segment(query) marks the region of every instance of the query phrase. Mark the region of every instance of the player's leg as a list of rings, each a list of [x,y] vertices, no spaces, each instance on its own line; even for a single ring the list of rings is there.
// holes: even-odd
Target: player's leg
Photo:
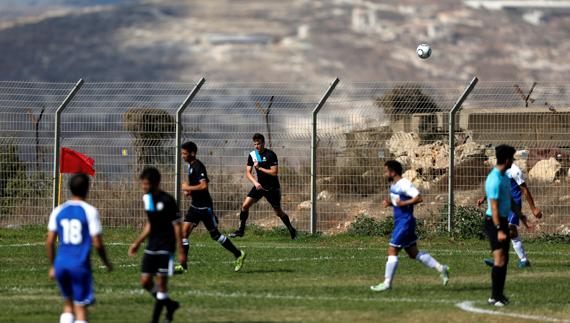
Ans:
[[[518,225],[519,221],[517,221],[515,225],[514,221],[509,223],[510,236],[512,242],[513,248],[519,259],[517,266],[522,269],[530,266],[530,262],[528,261],[524,247],[522,241],[518,232]]]
[[[494,262],[491,274],[492,284],[492,293],[491,297],[488,301],[489,305],[502,306],[506,305],[508,301],[504,295],[504,289],[506,278],[508,258],[509,243],[508,238],[504,241],[498,241],[498,236],[497,238],[498,231],[493,223],[492,219],[486,217],[485,226],[492,250],[493,258],[493,262]],[[501,229],[507,231],[508,229],[508,222],[501,220]]]
[[[73,302],[71,298],[66,298],[64,301],[64,306],[62,314],[61,313],[59,322],[62,323],[74,323],[75,319]]]
[[[76,304],[74,305],[75,319],[74,323],[86,323],[88,322],[88,318],[87,307],[86,305]]]
[[[297,239],[297,232],[295,228],[291,224],[289,216],[283,211],[281,204],[281,189],[275,189],[263,193],[266,199],[270,204],[274,210],[275,214],[280,218],[289,231],[292,239]]]
[[[240,216],[240,221],[239,228],[234,232],[230,234],[230,237],[242,237],[245,233],[246,225],[249,215],[249,210],[261,197],[261,193],[254,187],[248,194],[243,203],[241,208],[239,218]]]
[[[382,292],[383,291],[387,291],[391,289],[393,280],[398,266],[398,255],[401,249],[401,248],[395,246],[391,243],[387,250],[388,257],[385,268],[385,278],[384,282],[374,286],[370,287],[372,291]]]
[[[160,316],[160,313],[163,307],[166,307],[167,312],[166,313],[165,322],[169,322],[173,320],[174,312],[181,306],[178,302],[170,298],[168,294],[168,277],[173,274],[173,255],[161,255],[161,262],[159,268],[159,272],[157,273],[156,282],[158,287],[155,305],[156,312],[158,313],[157,320]],[[155,317],[153,314],[153,320]]]
[[[87,307],[95,302],[93,286],[93,277],[90,269],[82,268],[76,268],[71,274],[72,279],[73,301],[75,316],[75,323],[86,323],[88,320],[88,314]]]
[[[406,253],[408,254],[411,259],[417,260],[424,265],[429,268],[435,269],[439,272],[442,279],[444,285],[447,285],[449,280],[449,270],[447,265],[442,265],[434,258],[428,253],[419,250],[416,243],[405,248]]]
[[[62,313],[60,316],[60,323],[73,323],[75,318],[74,317],[74,313],[72,295],[73,297],[72,283],[69,271],[63,268],[59,268],[56,265],[55,270],[55,277],[57,284],[64,299],[64,308]]]
[[[193,230],[199,223],[193,218],[192,212],[193,208],[190,209],[184,218],[183,227],[182,226],[183,233],[182,242],[187,261],[188,261],[189,245],[190,243],[188,238]],[[183,263],[177,264],[174,269],[174,274],[180,274],[186,272],[188,268],[187,262]]]
[[[201,219],[213,240],[218,242],[220,245],[233,254],[236,259],[235,270],[236,272],[241,270],[244,261],[246,256],[245,252],[240,250],[233,244],[231,240],[220,232],[217,226],[218,226],[217,219],[214,214],[212,209],[211,208],[202,211],[203,213]]]
[[[154,282],[154,276],[158,270],[157,257],[156,255],[151,255],[145,253],[142,260],[141,269],[140,283],[142,288],[149,292],[153,298],[156,298],[157,288]]]

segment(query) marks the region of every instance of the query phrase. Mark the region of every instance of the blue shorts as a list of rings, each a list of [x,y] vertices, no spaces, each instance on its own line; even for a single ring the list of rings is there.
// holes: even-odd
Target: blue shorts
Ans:
[[[509,213],[508,219],[509,225],[513,225],[518,226],[520,225],[520,221],[519,217],[516,213],[511,210]],[[519,208],[523,208],[522,207],[521,203],[516,202],[520,205],[518,205]]]
[[[390,246],[398,248],[405,248],[409,247],[413,245],[417,242],[418,238],[416,234],[416,221],[414,217],[410,220],[406,221],[402,223],[396,223],[394,228],[390,242]]]
[[[95,299],[93,289],[93,281],[91,271],[89,268],[76,267],[72,268],[61,267],[55,266],[55,272],[56,280],[62,295],[66,299],[70,299],[77,305],[82,305],[86,306],[94,303]]]

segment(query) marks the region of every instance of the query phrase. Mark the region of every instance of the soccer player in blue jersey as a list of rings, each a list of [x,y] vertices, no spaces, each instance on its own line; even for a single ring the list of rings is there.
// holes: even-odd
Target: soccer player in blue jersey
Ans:
[[[542,211],[535,205],[533,197],[526,183],[521,169],[515,164],[511,164],[513,165],[505,172],[510,181],[512,200],[511,210],[509,214],[509,223],[510,235],[513,247],[519,259],[517,266],[522,269],[530,266],[530,262],[527,258],[518,230],[519,225],[521,221],[528,230],[529,227],[526,216],[522,215],[522,197],[524,196],[526,199],[533,215],[539,219],[542,217]],[[484,259],[487,265],[492,267],[494,263],[493,259]],[[482,197],[478,202],[479,206],[485,201],[486,197]]]
[[[509,222],[508,218],[511,211],[511,183],[506,173],[513,163],[516,150],[512,147],[507,145],[501,145],[496,147],[496,156],[497,160],[496,165],[487,177],[485,184],[485,190],[488,202],[488,206],[485,219],[485,229],[489,238],[494,262],[492,270],[492,295],[488,300],[488,304],[493,306],[502,307],[506,305],[508,301],[504,294],[504,289],[507,272],[509,244]]]
[[[160,189],[161,174],[155,167],[149,167],[144,169],[140,176],[141,186],[144,193],[143,200],[148,219],[143,231],[130,247],[128,252],[130,256],[135,256],[142,242],[147,240],[142,261],[140,283],[153,297],[155,301],[151,322],[155,323],[159,321],[162,310],[166,306],[166,317],[165,322],[171,322],[175,311],[179,308],[180,304],[168,296],[168,276],[172,276],[174,267],[173,261],[175,249],[178,249],[178,260],[182,263],[186,262],[185,256],[182,245],[181,228],[178,206],[174,198],[169,194]],[[156,284],[154,277],[156,275]]]
[[[417,260],[427,267],[435,269],[439,272],[444,285],[447,285],[449,280],[449,269],[447,265],[442,265],[429,254],[419,250],[417,245],[416,224],[416,220],[413,214],[414,205],[421,203],[423,200],[419,192],[408,179],[402,177],[403,171],[403,167],[398,161],[390,160],[385,163],[384,168],[385,175],[387,179],[391,184],[390,189],[390,200],[383,200],[384,207],[392,207],[394,211],[394,228],[387,252],[388,254],[388,259],[385,270],[385,279],[383,283],[370,287],[372,291],[381,292],[391,290],[392,284],[398,264],[398,255],[403,248],[410,258]]]
[[[85,202],[89,188],[89,177],[84,174],[77,174],[70,179],[69,186],[72,196],[70,200],[55,208],[49,217],[48,232],[46,243],[47,254],[50,262],[49,277],[56,280],[64,300],[64,308],[60,318],[60,323],[85,323],[88,319],[87,306],[95,301],[90,260],[90,252],[92,246],[96,249],[108,271],[112,271],[112,266],[106,254],[101,235],[102,230],[97,209]],[[59,237],[57,256],[55,250],[55,244]]]

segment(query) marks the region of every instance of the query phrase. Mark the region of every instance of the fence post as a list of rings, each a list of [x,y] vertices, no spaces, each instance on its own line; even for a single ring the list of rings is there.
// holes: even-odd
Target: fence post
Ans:
[[[60,183],[59,179],[60,175],[60,136],[61,132],[60,125],[61,114],[82,86],[84,84],[84,80],[80,79],[71,91],[57,109],[55,115],[54,147],[53,176],[52,180],[53,194],[52,205],[55,209],[58,205]]]
[[[327,100],[334,90],[339,82],[339,78],[335,78],[312,112],[312,121],[311,144],[311,214],[310,233],[314,235],[317,231],[317,209],[316,205],[317,197],[317,127],[317,115],[324,105]]]
[[[449,112],[448,119],[449,141],[449,162],[448,185],[448,210],[447,229],[449,233],[451,233],[452,225],[451,218],[452,220],[455,210],[454,188],[455,182],[455,119],[456,113],[460,110],[463,103],[479,81],[477,77],[473,77],[469,84]]]
[[[181,104],[176,111],[176,118],[175,120],[176,124],[175,147],[175,198],[178,204],[178,208],[180,208],[181,182],[181,176],[180,172],[181,164],[181,137],[183,128],[181,120],[183,112],[190,104],[195,96],[199,91],[206,80],[202,77]]]

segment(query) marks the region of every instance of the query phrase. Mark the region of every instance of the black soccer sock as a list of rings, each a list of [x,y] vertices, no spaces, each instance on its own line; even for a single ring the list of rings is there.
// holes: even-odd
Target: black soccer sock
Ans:
[[[183,239],[183,247],[186,257],[186,259],[188,259],[189,247],[189,240],[187,239]],[[181,264],[184,269],[187,269],[187,261],[183,263],[181,263]]]
[[[158,298],[155,302],[152,314],[152,317],[151,322],[156,323],[158,323],[160,319],[160,317],[162,310],[166,303],[165,300],[158,300]]]
[[[504,266],[500,268],[500,273],[499,286],[500,298],[504,298],[504,289],[506,281],[507,271],[507,267],[505,264]]]
[[[153,281],[150,285],[144,287],[146,291],[147,290],[150,293],[152,297],[156,299],[157,292],[157,288]]]
[[[493,266],[492,269],[492,298],[496,300],[500,300],[503,296],[504,281],[504,277],[503,273],[506,272],[505,267],[501,267]]]
[[[241,210],[239,215],[240,219],[239,231],[245,231],[246,225],[247,220],[249,216],[249,210]]]
[[[283,213],[283,215],[284,216],[280,217],[282,221],[290,232],[294,231],[295,230],[291,223],[289,218],[287,214]]]
[[[241,256],[241,253],[239,249],[232,243],[230,239],[222,235],[225,239],[221,242],[220,243],[224,248],[232,253],[237,258]]]

